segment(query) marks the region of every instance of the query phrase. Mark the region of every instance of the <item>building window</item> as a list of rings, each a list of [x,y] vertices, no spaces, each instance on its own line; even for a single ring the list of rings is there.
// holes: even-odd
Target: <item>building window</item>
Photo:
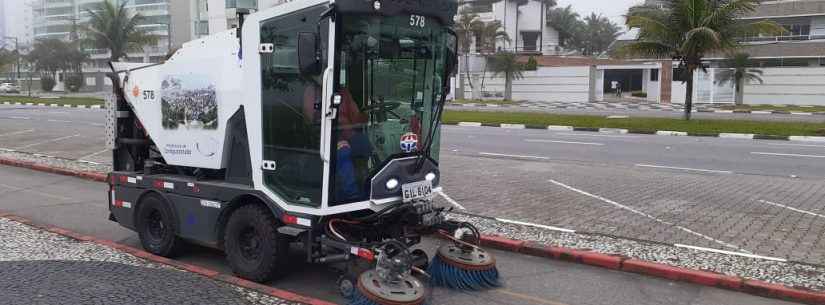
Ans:
[[[537,48],[537,44],[540,32],[523,32],[521,33],[523,42],[522,51],[527,52],[533,52],[538,50]]]
[[[676,82],[683,82],[687,81],[688,74],[685,68],[674,68],[673,71],[673,81]]]
[[[651,69],[650,72],[650,81],[653,82],[658,82],[659,80],[659,69]]]

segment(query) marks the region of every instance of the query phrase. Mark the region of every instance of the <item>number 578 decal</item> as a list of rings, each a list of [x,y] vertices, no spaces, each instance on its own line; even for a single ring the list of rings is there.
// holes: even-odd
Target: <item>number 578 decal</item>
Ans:
[[[410,16],[410,26],[413,27],[417,27],[424,28],[426,24],[426,17],[419,15],[414,15],[414,14]]]

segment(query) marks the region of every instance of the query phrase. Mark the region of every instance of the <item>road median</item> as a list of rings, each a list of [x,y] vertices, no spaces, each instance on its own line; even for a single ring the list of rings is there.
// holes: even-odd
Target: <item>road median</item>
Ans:
[[[787,122],[771,122],[736,120],[695,120],[687,121],[679,119],[630,117],[617,119],[600,116],[567,115],[555,114],[508,112],[449,111],[445,111],[443,120],[446,125],[497,127],[508,128],[515,126],[525,126],[530,129],[546,129],[556,131],[587,131],[620,134],[624,133],[643,134],[653,134],[667,136],[697,136],[745,139],[786,140],[803,141],[825,141],[825,123]]]

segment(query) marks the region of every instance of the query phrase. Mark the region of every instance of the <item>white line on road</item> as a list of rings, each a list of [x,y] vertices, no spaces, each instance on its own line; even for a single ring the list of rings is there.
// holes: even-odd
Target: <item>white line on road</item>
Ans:
[[[500,218],[494,218],[498,221],[501,222],[514,224],[518,225],[529,226],[539,228],[556,231],[568,233],[575,233],[575,230],[568,229],[551,226],[531,223]]]
[[[496,153],[480,152],[479,155],[492,156],[506,157],[517,158],[538,159],[540,159],[545,160],[550,158],[547,157],[536,156],[518,155],[504,154]]]
[[[72,121],[66,120],[61,120],[49,119],[46,121],[51,122],[68,123],[72,123]]]
[[[13,119],[28,120],[32,119],[29,117],[13,116],[9,116],[8,118]]]
[[[551,140],[533,139],[526,139],[525,142],[538,143],[551,143],[568,144],[589,145],[598,146],[602,146],[605,144],[601,143],[586,142],[564,141]]]
[[[824,218],[825,218],[825,215],[819,214],[812,212],[804,210],[799,209],[781,204],[765,200],[758,200],[759,202],[779,207],[791,210],[797,212],[817,217]]]
[[[788,144],[770,143],[766,143],[767,145],[782,146],[787,146],[806,147],[814,147],[825,148],[825,145],[804,144]]]
[[[79,158],[81,160],[95,156],[106,152],[110,152],[112,150],[108,149],[104,149],[104,150],[87,155]]]
[[[760,259],[776,261],[783,262],[787,262],[787,259],[765,256],[757,255],[746,253],[731,251],[696,246],[680,244],[674,244],[675,247],[687,248],[702,251],[718,253],[746,257]]]
[[[590,134],[570,133],[558,133],[554,135],[565,136],[578,136],[599,137],[620,138],[636,138],[639,136],[627,135],[622,135],[602,134]]]
[[[60,141],[71,138],[80,136],[80,134],[74,134],[76,135],[72,135],[53,139],[34,143],[23,146],[17,147],[14,149],[22,149],[31,147],[43,144],[55,142]]]
[[[551,179],[548,181],[556,185],[589,197],[596,199],[614,206],[623,209],[650,219],[656,222],[670,226],[683,231],[717,243],[726,247],[742,251],[746,251],[737,246],[691,230],[679,225],[659,219],[651,215],[621,204],[606,198],[580,190],[557,181]]]
[[[7,136],[16,135],[33,132],[35,130],[33,129],[28,129],[30,130],[25,130],[13,132],[6,133],[4,134],[0,134],[0,137]]]
[[[443,192],[444,191],[438,193],[447,201],[454,206],[460,209],[461,210],[466,210],[466,208],[464,207],[456,201],[447,195]]]
[[[635,166],[640,167],[656,168],[665,169],[671,169],[689,171],[707,172],[714,173],[729,174],[733,174],[733,172],[731,171],[720,170],[702,169],[693,168],[677,167],[665,166],[645,164],[635,164]]]
[[[825,158],[825,155],[815,155],[799,154],[781,153],[761,152],[751,152],[751,154],[758,155],[780,156],[794,157],[815,158]]]

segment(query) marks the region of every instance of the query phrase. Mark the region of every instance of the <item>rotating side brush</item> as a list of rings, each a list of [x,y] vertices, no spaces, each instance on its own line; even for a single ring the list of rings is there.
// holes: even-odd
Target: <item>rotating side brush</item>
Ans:
[[[456,230],[455,237],[443,232],[438,233],[453,242],[440,246],[436,254],[430,263],[428,271],[432,285],[462,290],[479,290],[502,286],[499,280],[499,274],[494,256],[478,246],[480,242],[480,233],[475,227],[468,223],[462,223],[460,228]],[[474,238],[475,244],[465,241],[470,238]]]

